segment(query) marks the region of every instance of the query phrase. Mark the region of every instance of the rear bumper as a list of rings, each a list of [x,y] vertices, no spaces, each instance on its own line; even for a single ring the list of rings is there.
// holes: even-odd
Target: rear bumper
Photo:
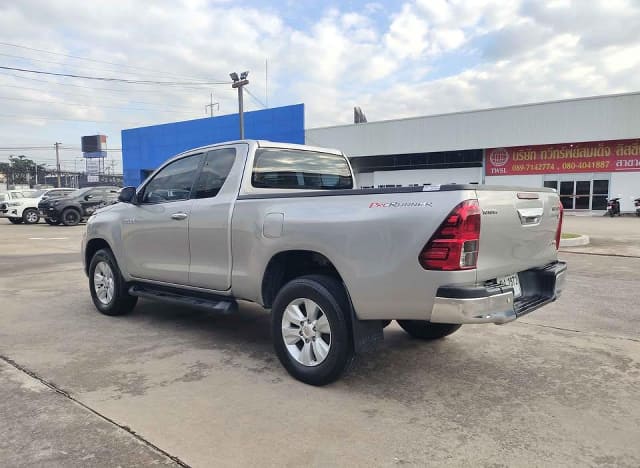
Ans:
[[[435,299],[430,321],[438,323],[464,324],[487,323],[504,324],[533,311],[548,303],[555,301],[561,293],[565,283],[567,266],[565,262],[554,262],[543,267],[527,270],[519,273],[522,290],[522,296],[514,300],[513,288],[494,284],[471,287],[463,287],[447,286],[439,288]]]

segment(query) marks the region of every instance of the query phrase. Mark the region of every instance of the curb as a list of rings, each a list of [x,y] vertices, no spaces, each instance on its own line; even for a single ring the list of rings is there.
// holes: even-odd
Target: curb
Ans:
[[[581,235],[578,237],[574,238],[560,239],[560,247],[569,247],[584,246],[589,244],[590,240],[589,236],[585,235]]]

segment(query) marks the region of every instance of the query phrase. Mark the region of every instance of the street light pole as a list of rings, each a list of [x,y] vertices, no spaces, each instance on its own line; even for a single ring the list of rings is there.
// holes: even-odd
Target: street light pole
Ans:
[[[59,150],[59,146],[62,144],[57,142],[55,143],[56,159],[57,180],[57,187],[61,189],[61,174],[60,169]]]
[[[250,72],[246,71],[240,74],[240,76],[235,72],[231,73],[230,76],[233,79],[232,88],[238,88],[239,121],[240,131],[240,139],[245,139],[244,128],[243,101],[243,87],[249,84],[247,77]]]

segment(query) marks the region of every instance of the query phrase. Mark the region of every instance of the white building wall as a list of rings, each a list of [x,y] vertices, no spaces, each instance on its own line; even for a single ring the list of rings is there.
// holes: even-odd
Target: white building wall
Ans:
[[[543,186],[543,175],[520,175],[516,176],[485,176],[485,184],[494,185],[500,185],[515,186],[536,188]]]
[[[620,208],[621,212],[635,212],[634,199],[640,197],[640,172],[626,172],[624,173],[612,173],[610,181],[610,197],[620,197]],[[640,230],[640,225],[638,229]]]
[[[374,186],[374,177],[373,172],[370,172],[366,173],[356,173],[355,176],[358,187],[369,187]]]
[[[424,169],[410,170],[388,171],[379,171],[373,172],[373,184],[367,184],[376,187],[380,185],[398,185],[407,186],[413,184],[430,184],[434,185],[441,184],[458,183],[462,184],[475,183],[481,183],[482,168],[457,168],[455,169]]]
[[[305,130],[306,144],[336,148],[343,151],[350,157],[391,154],[426,152],[559,143],[639,138],[640,134],[640,93],[623,94],[541,103],[465,112],[311,129]]]

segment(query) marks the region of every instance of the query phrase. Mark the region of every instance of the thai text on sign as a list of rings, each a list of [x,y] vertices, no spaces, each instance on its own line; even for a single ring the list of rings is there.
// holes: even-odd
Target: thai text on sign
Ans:
[[[490,148],[485,150],[486,164],[486,175],[490,176],[587,172],[603,172],[640,171],[640,139],[622,140],[527,146],[500,148]]]

